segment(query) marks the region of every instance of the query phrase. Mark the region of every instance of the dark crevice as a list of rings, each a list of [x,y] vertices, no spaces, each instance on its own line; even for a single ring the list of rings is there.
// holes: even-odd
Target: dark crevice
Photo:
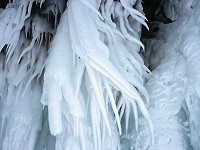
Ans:
[[[157,31],[159,31],[159,27],[156,25],[159,23],[167,24],[172,22],[173,21],[166,17],[166,16],[164,12],[163,2],[165,1],[161,0],[143,0],[143,10],[145,14],[148,21],[147,20],[148,27],[149,25],[149,30],[147,30],[143,25],[142,30],[142,39],[154,38]]]
[[[1,8],[5,9],[7,4],[9,3],[9,0],[0,0],[0,8]]]

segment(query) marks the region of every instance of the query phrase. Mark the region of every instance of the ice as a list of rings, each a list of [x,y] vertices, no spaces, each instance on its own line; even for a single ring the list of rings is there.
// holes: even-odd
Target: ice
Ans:
[[[153,120],[155,129],[156,141],[155,146],[150,146],[150,149],[158,150],[163,149],[199,149],[199,141],[197,125],[198,123],[198,109],[197,105],[199,98],[198,91],[199,79],[197,71],[199,66],[197,62],[199,59],[199,47],[197,43],[199,36],[197,35],[199,31],[196,27],[198,26],[197,20],[199,12],[193,4],[199,5],[199,2],[195,1],[171,1],[165,2],[164,6],[166,15],[174,22],[170,24],[159,24],[159,30],[155,38],[147,40],[147,52],[151,55],[146,59],[149,59],[150,68],[153,69],[152,75],[145,86],[150,96],[150,103],[149,110]],[[145,130],[145,123],[141,121],[140,129],[135,149],[147,149],[149,140],[147,132]],[[189,121],[188,126],[183,124]],[[194,134],[194,129],[195,131],[198,134]],[[191,30],[187,30],[189,26]],[[150,49],[151,53],[148,52]],[[186,104],[187,106],[182,106]]]
[[[200,121],[199,114],[200,86],[199,63],[200,59],[199,44],[200,2],[193,0],[188,1],[184,0],[180,1],[176,0],[162,1],[158,9],[164,9],[165,16],[173,22],[169,24],[154,22],[149,24],[158,27],[159,31],[154,34],[154,38],[144,40],[145,44],[140,41],[142,24],[148,29],[145,16],[142,11],[142,5],[140,0],[122,0],[118,1],[108,0],[90,0],[86,1],[78,0],[59,1],[51,0],[12,0],[4,9],[0,9],[0,115],[0,149],[5,150],[73,150],[125,150],[129,149],[140,150],[148,150],[175,149],[186,150],[191,149],[198,150],[200,146]]]

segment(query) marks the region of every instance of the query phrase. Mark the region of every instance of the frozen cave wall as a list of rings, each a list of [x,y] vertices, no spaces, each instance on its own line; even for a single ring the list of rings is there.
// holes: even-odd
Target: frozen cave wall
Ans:
[[[196,150],[200,148],[200,138],[199,119],[198,112],[200,111],[199,84],[200,75],[198,74],[199,67],[198,63],[200,58],[199,51],[199,9],[198,11],[199,1],[169,0],[171,1],[161,1],[161,8],[164,14],[163,17],[157,14],[151,22],[149,22],[151,36],[144,36],[144,41],[146,49],[144,56],[145,65],[149,67],[152,71],[152,75],[145,85],[150,97],[150,103],[148,109],[151,115],[154,124],[155,134],[155,145],[147,144],[149,140],[147,134],[147,126],[145,122],[141,121],[141,132],[139,132],[136,144],[137,149],[150,149],[155,150],[165,149],[188,150],[192,149]]]
[[[198,0],[141,0],[90,0],[86,1],[80,0],[13,0],[9,1],[1,0],[0,5],[0,150],[7,150],[121,150],[200,150],[200,119],[198,114],[200,110],[200,68],[198,64],[200,57],[199,37],[200,13]]]

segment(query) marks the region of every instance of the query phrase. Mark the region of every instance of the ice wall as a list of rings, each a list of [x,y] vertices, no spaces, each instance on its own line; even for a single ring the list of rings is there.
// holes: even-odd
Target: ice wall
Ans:
[[[147,136],[148,132],[145,131],[145,123],[141,122],[140,131],[136,140],[135,149],[152,149],[157,150],[170,149],[193,149],[197,150],[200,146],[199,144],[200,140],[199,135],[200,128],[198,128],[199,124],[199,94],[199,66],[198,64],[200,56],[199,41],[199,1],[164,1],[164,10],[167,17],[173,21],[171,24],[166,24],[155,22],[159,30],[154,38],[147,40],[146,44],[147,50],[146,64],[153,69],[152,75],[145,86],[150,96],[150,104],[149,109],[155,128],[155,146],[150,146]]]

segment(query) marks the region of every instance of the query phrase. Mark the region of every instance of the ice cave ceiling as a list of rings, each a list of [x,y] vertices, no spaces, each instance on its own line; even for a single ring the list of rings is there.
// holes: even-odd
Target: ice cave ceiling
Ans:
[[[172,21],[166,17],[163,10],[163,7],[161,7],[158,11],[158,8],[162,5],[160,4],[162,0],[143,0],[142,2],[143,10],[148,21],[147,20],[147,24],[148,22],[157,21],[165,23],[169,23]],[[144,38],[148,38],[153,37],[153,33],[151,33],[156,31],[154,29],[148,30],[143,26],[142,29],[142,37]],[[0,8],[5,8],[9,1],[10,0],[1,0],[0,3]],[[39,6],[37,5],[35,5],[35,9],[37,8],[38,10]],[[33,11],[34,9],[34,4],[32,9]],[[157,14],[156,12],[157,10]]]

